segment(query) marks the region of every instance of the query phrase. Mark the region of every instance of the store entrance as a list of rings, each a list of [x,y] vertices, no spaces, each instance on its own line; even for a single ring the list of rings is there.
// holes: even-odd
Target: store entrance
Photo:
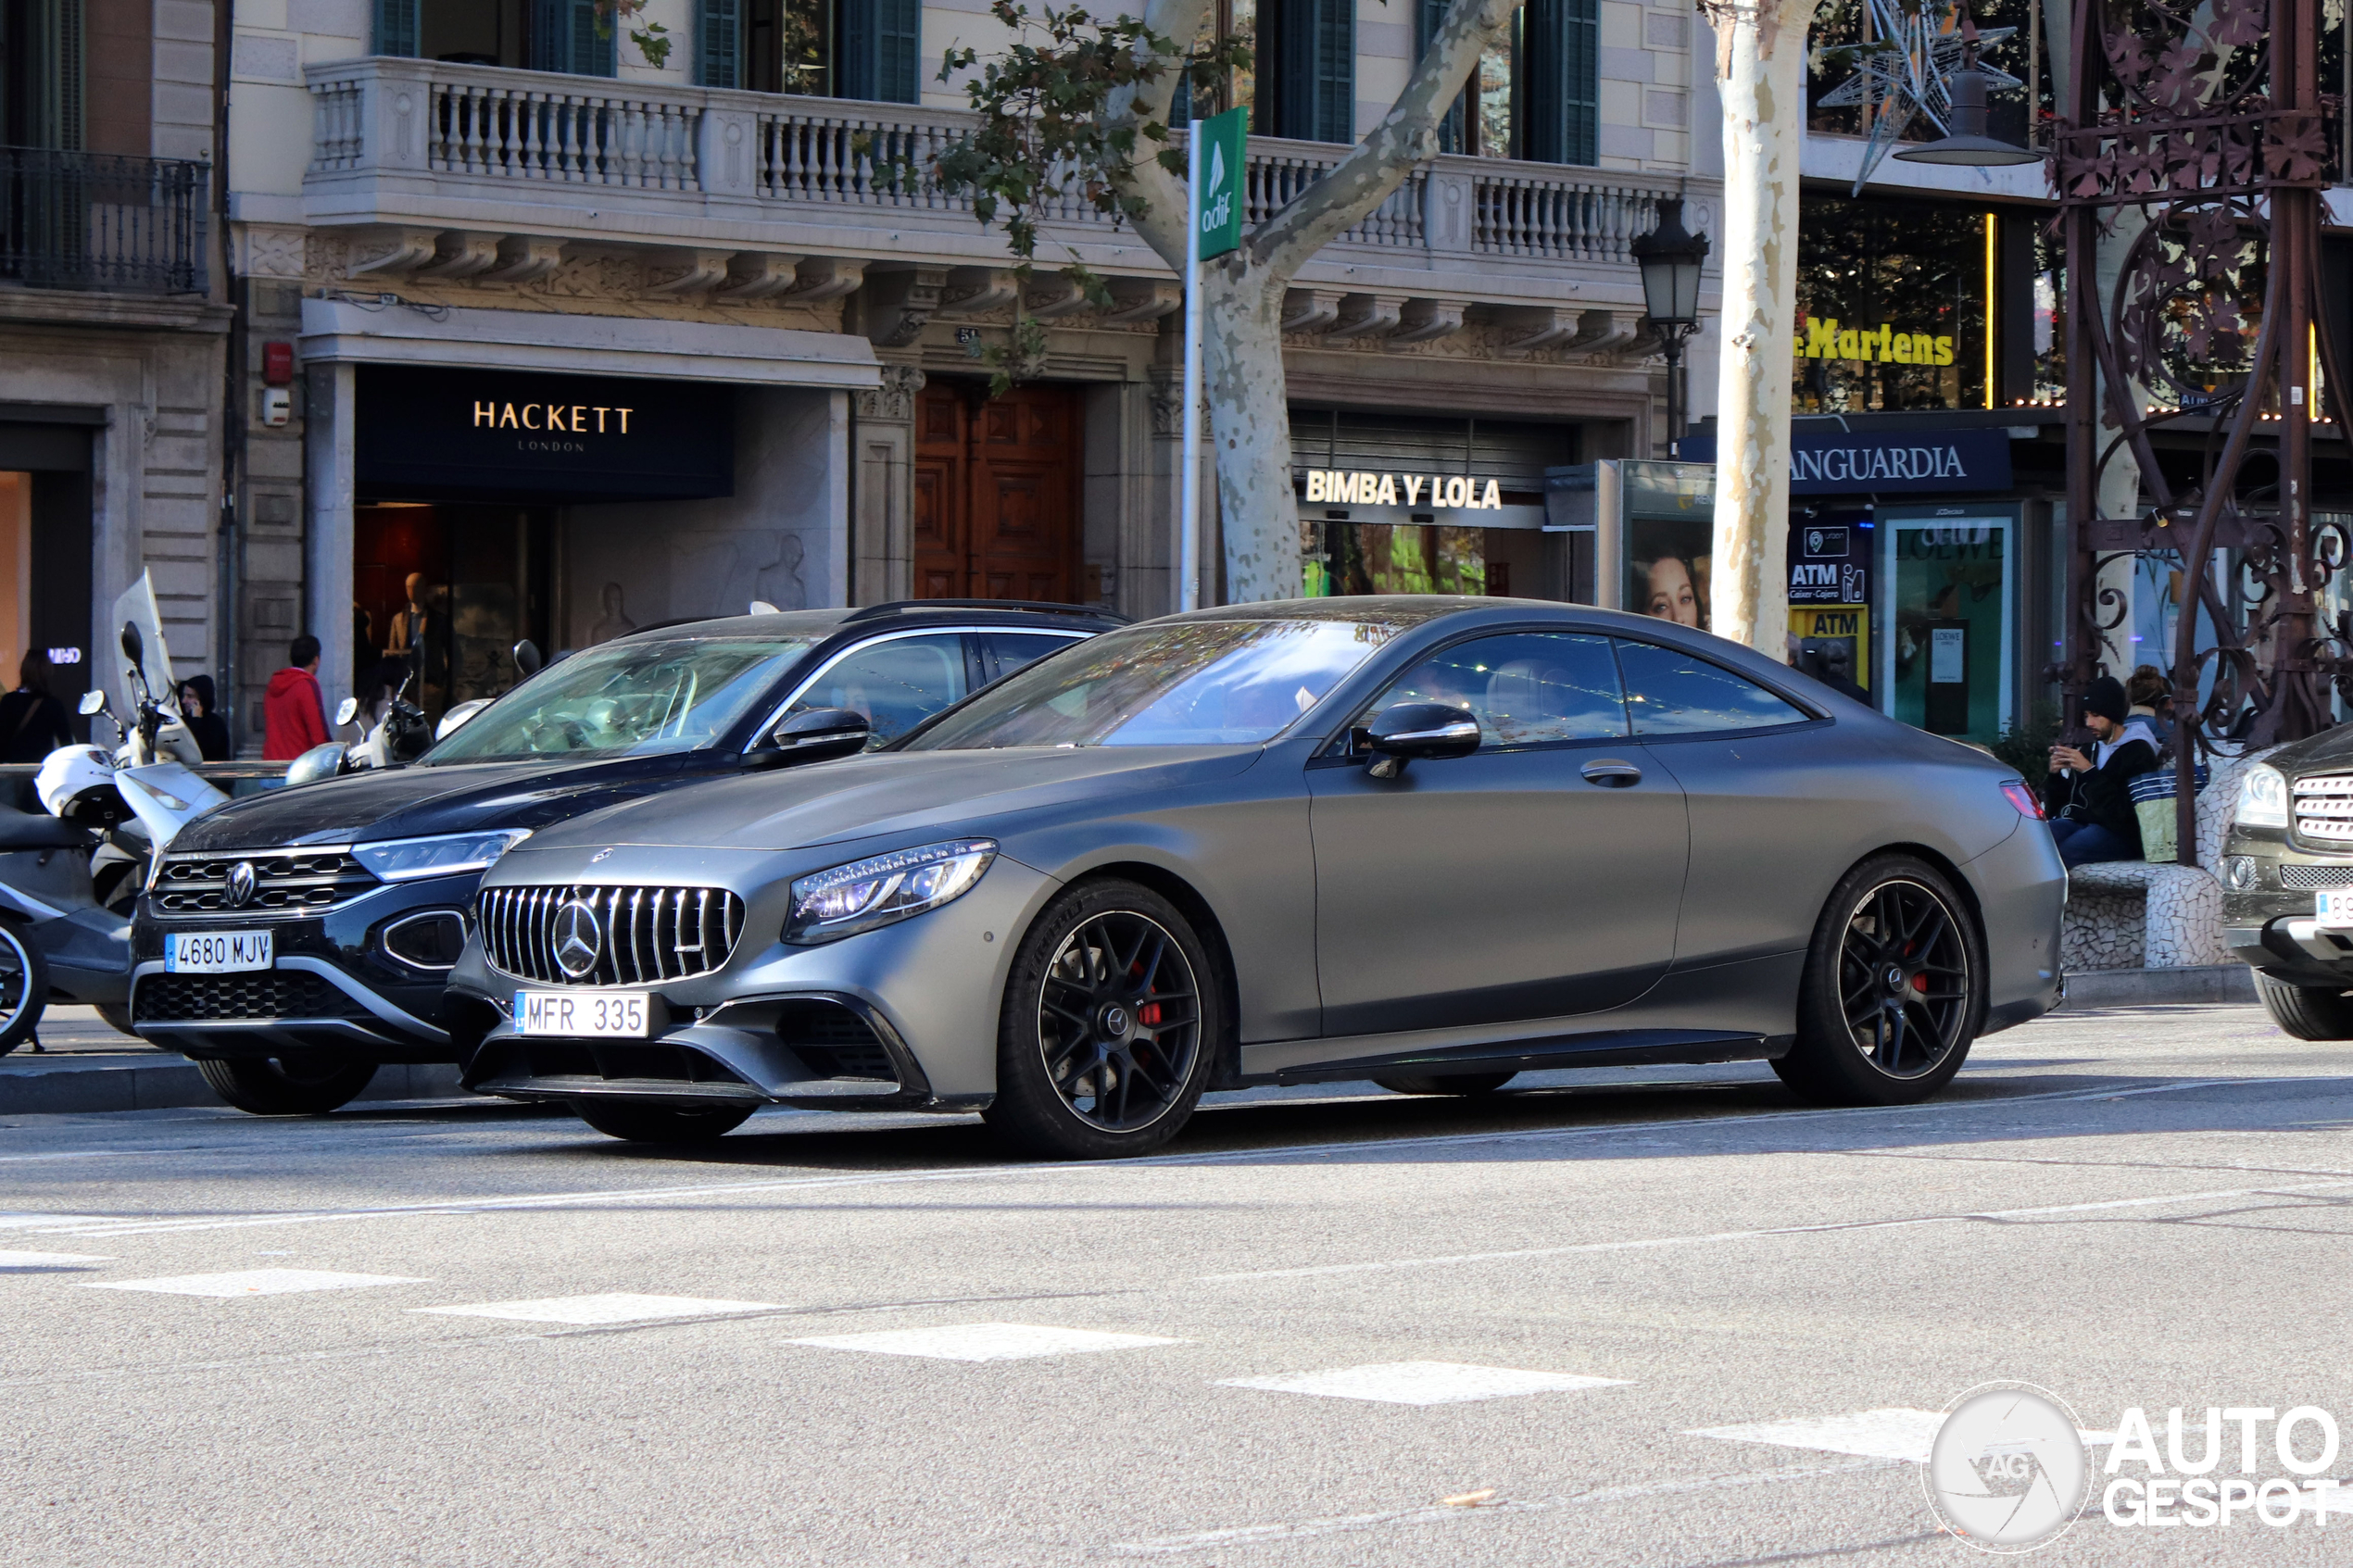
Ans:
[[[921,393],[914,469],[912,581],[915,596],[1072,602],[1082,550],[1079,524],[1080,410],[1075,388],[1022,386],[991,400],[980,384],[934,381]]]
[[[501,693],[520,679],[510,656],[513,644],[527,637],[548,650],[548,581],[554,513],[549,508],[492,504],[384,502],[355,508],[352,689],[366,702],[415,675],[409,693],[434,721],[453,704]]]

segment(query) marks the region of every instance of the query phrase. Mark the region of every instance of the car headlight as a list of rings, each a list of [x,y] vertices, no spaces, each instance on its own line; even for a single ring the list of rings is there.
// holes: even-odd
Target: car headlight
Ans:
[[[2284,775],[2271,765],[2257,765],[2243,775],[2234,819],[2238,826],[2286,829],[2288,823],[2288,787]]]
[[[381,880],[394,882],[487,869],[509,849],[530,835],[531,829],[508,829],[389,841],[354,847],[353,857]]]
[[[848,863],[793,881],[790,889],[791,907],[782,939],[795,945],[817,945],[898,922],[952,901],[975,885],[996,856],[996,841],[968,840],[942,843]]]

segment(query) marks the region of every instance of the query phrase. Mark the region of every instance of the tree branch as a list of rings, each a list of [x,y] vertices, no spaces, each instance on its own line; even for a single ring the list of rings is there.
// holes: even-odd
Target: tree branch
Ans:
[[[1115,91],[1105,105],[1104,117],[1108,128],[1127,127],[1137,132],[1134,155],[1118,177],[1120,183],[1143,199],[1142,210],[1130,218],[1137,233],[1181,277],[1185,258],[1187,191],[1184,180],[1158,162],[1160,145],[1141,134],[1141,127],[1151,122],[1170,125],[1169,114],[1183,73],[1182,51],[1189,49],[1211,17],[1212,0],[1150,0],[1141,17],[1151,32],[1174,42],[1181,53],[1152,80]]]
[[[1504,31],[1522,0],[1452,0],[1441,24],[1402,94],[1383,119],[1327,173],[1261,226],[1249,241],[1249,253],[1257,263],[1287,281],[1327,243],[1368,216],[1401,185],[1416,165],[1436,154],[1438,125],[1467,82],[1487,46]]]

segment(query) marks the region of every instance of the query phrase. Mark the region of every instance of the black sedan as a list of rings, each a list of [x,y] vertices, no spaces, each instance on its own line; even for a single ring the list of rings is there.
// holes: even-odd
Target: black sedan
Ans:
[[[650,630],[560,659],[472,717],[410,766],[360,772],[232,803],[189,826],[157,864],[134,922],[132,1017],[141,1036],[196,1060],[208,1083],[231,1104],[257,1113],[314,1113],[344,1103],[365,1087],[380,1063],[457,1061],[443,1015],[443,987],[465,941],[476,883],[501,854],[570,817],[685,784],[837,755],[844,748],[832,718],[848,709],[867,725],[846,747],[882,743],[1003,674],[1121,622],[1073,607],[918,601],[874,607],[737,617]]]
[[[1975,1038],[2054,1007],[2064,873],[2034,797],[2014,771],[1975,750],[1898,724],[1741,646],[1656,620],[1558,604],[1428,596],[1325,599],[1200,611],[1113,632],[985,690],[881,750],[783,776],[716,781],[584,816],[516,847],[484,879],[477,927],[452,983],[451,1029],[472,1044],[464,1081],[487,1094],[566,1103],[610,1135],[663,1140],[723,1134],[761,1105],[975,1110],[1025,1149],[1077,1158],[1146,1151],[1175,1135],[1205,1088],[1368,1078],[1405,1094],[1485,1094],[1526,1069],[1762,1059],[1809,1099],[1884,1105],[1926,1098],[1953,1077]]]

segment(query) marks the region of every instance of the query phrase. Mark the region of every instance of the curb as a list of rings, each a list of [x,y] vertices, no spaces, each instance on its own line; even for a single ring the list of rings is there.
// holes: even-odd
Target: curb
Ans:
[[[2203,1003],[2254,1003],[2257,999],[2252,970],[2241,962],[2222,965],[2071,972],[2066,975],[2066,1008],[2070,1010],[2159,1004]]]
[[[175,1056],[152,1060],[118,1058],[101,1064],[30,1068],[0,1066],[0,1114],[69,1114],[184,1108],[226,1109],[192,1062]],[[385,1064],[355,1102],[474,1098],[458,1087],[456,1066]]]

